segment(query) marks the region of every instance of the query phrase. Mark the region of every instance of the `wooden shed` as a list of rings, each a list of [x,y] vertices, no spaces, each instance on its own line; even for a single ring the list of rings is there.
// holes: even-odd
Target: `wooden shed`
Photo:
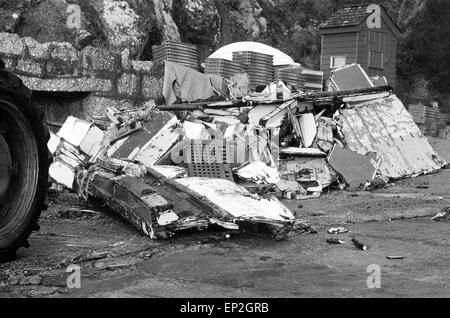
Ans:
[[[367,73],[371,76],[385,76],[392,87],[396,85],[397,46],[401,31],[383,5],[380,5],[380,11],[381,23],[380,28],[369,28],[367,21],[371,14],[368,10],[368,5],[361,5],[357,6],[349,6],[338,9],[326,22],[320,25],[319,30],[322,37],[321,68],[324,73],[325,80],[329,78],[333,69],[346,65],[355,63],[360,64]]]

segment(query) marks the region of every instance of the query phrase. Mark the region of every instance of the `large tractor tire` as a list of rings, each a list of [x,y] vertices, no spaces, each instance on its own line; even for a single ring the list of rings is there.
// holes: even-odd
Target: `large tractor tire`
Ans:
[[[30,92],[17,77],[5,71],[0,68],[0,261],[8,260],[14,257],[17,250],[22,247],[29,247],[28,238],[32,232],[39,230],[38,220],[42,210],[46,209],[45,200],[45,195],[49,185],[48,178],[48,170],[51,159],[47,146],[49,134],[48,130],[43,123],[43,113],[33,104]]]

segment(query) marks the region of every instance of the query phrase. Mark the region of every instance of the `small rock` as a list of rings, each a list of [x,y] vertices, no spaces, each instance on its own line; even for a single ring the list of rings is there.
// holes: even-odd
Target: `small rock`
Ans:
[[[44,277],[42,283],[44,286],[55,287],[67,287],[67,277],[65,276],[53,276],[49,277]]]
[[[96,268],[102,270],[106,270],[113,271],[127,268],[135,266],[136,263],[140,261],[140,259],[136,257],[129,257],[131,258],[116,259],[110,258],[112,259],[106,259],[99,261],[98,261],[93,264],[94,268]]]
[[[133,60],[132,63],[133,68],[135,71],[142,72],[146,72],[150,73],[153,67],[153,62],[151,61],[139,61]]]
[[[138,86],[139,85],[138,80],[139,80],[137,76],[131,73],[124,73],[118,80],[118,93],[130,96],[134,96],[137,92]]]
[[[9,280],[8,279],[8,284],[11,285],[18,285],[20,281],[21,277],[19,276],[11,276]]]
[[[94,38],[91,33],[83,29],[79,29],[81,30],[77,30],[76,34],[75,43],[75,47],[78,49],[84,48],[92,42]]]
[[[0,43],[3,43],[0,47],[0,53],[13,55],[20,56],[22,55],[25,49],[25,46],[18,35],[17,34],[1,33],[0,34]]]
[[[36,62],[32,60],[28,60],[20,59],[17,63],[16,70],[22,72],[38,76],[42,76],[44,71],[44,68],[42,63]]]
[[[19,280],[19,285],[41,285],[43,281],[43,278],[38,275],[33,275],[35,276],[22,276]]]

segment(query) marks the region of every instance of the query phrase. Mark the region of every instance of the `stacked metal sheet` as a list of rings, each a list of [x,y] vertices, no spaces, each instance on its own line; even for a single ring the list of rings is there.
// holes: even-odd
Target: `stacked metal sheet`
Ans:
[[[161,45],[152,47],[153,56],[154,62],[162,62],[166,60],[188,67],[199,70],[199,65],[198,50],[196,46],[191,44],[182,43],[171,41],[164,41]]]
[[[241,66],[241,65],[235,62],[224,59],[207,58],[206,62],[205,73],[210,74],[215,74],[225,78],[229,78],[234,75],[238,73],[245,73],[245,70]]]
[[[250,86],[255,87],[259,85],[267,85],[273,81],[274,77],[274,70],[273,61],[274,57],[270,55],[248,51],[244,51],[240,52],[233,52],[233,61],[239,63],[247,73],[249,77],[250,81]]]
[[[286,82],[291,85],[292,85],[299,90],[303,90],[304,84],[305,86],[305,81],[302,68],[300,67],[284,67],[282,68],[278,68],[275,72],[275,80],[280,80]]]
[[[441,114],[439,108],[434,108],[421,104],[417,105],[409,105],[408,109],[417,124],[424,134],[431,136],[437,136],[439,129],[446,128],[446,115]]]
[[[302,75],[303,73],[304,81],[304,90],[307,91],[322,91],[323,89],[323,72],[321,71],[317,71],[304,68],[303,67]]]

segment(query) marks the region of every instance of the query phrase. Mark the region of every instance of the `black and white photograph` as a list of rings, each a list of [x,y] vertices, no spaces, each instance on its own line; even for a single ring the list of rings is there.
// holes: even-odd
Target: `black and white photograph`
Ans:
[[[294,302],[303,299],[450,298],[450,0],[0,0],[0,300],[21,298],[58,299],[150,299],[168,313],[192,313],[210,316],[239,313],[278,313],[281,307],[303,311]]]

